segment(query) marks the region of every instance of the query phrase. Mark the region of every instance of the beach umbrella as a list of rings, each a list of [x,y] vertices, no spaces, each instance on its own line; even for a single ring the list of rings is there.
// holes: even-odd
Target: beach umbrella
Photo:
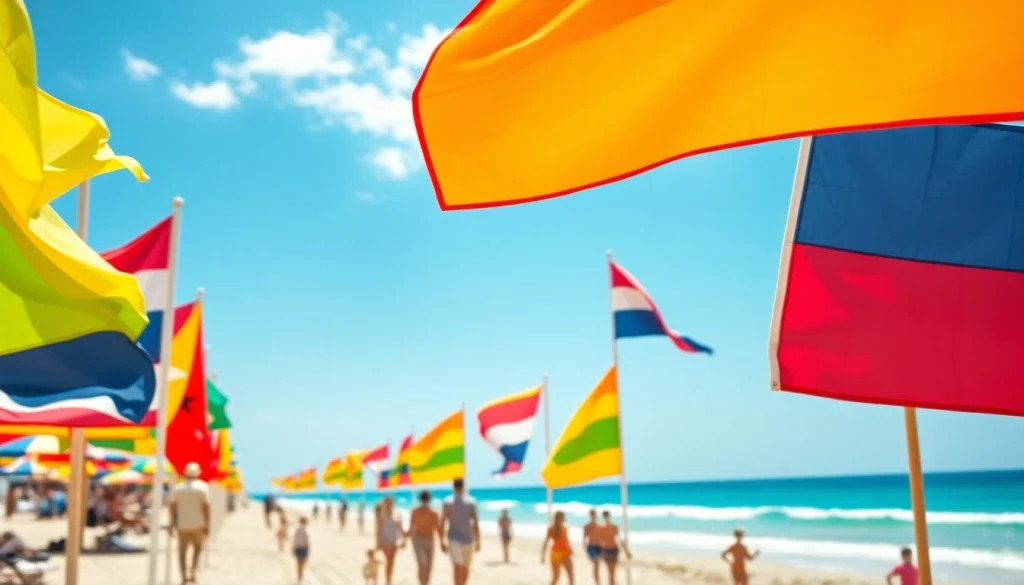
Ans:
[[[10,463],[0,468],[0,475],[9,476],[50,476],[52,472],[51,469],[32,460],[28,457],[19,457]]]
[[[147,458],[136,462],[130,468],[131,470],[142,474],[150,475],[154,475],[157,469],[156,460],[153,458]],[[172,464],[166,460],[163,462],[164,466],[164,473],[168,475],[175,475],[177,474],[176,470]]]
[[[0,457],[21,457],[31,454],[56,454],[61,452],[60,440],[56,437],[41,435],[30,435],[18,438],[0,445]]]
[[[100,483],[105,486],[140,485],[147,486],[153,484],[153,479],[152,475],[143,473],[130,469],[125,469],[108,473],[101,478]],[[165,476],[165,484],[171,479]]]
[[[49,469],[50,469],[55,476],[64,479],[70,478],[71,472],[71,466],[67,463],[61,463],[55,464],[42,462],[39,464]],[[90,461],[86,461],[85,466],[85,471],[86,475],[91,477],[95,476],[103,470],[94,463]]]
[[[113,468],[124,466],[128,466],[131,462],[131,456],[127,453],[113,449],[98,447],[91,445],[87,445],[86,455],[86,459],[97,463],[102,467]]]

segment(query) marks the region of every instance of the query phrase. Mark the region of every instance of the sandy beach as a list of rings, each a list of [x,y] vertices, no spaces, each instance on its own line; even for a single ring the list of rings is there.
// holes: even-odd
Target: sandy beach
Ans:
[[[296,582],[291,552],[278,553],[272,531],[265,527],[260,506],[252,502],[247,509],[241,509],[229,516],[212,540],[206,565],[199,575],[199,583],[206,585],[288,585]],[[361,569],[365,554],[372,542],[370,533],[356,534],[352,525],[343,533],[336,523],[328,524],[322,517],[310,523],[311,555],[305,582],[310,585],[362,585]],[[529,539],[518,540],[514,545],[511,565],[502,564],[500,545],[494,537],[485,537],[481,551],[474,559],[470,582],[482,585],[542,585],[550,582],[549,568],[539,563],[539,542]],[[714,558],[656,554],[639,551],[634,558],[633,582],[638,585],[667,585],[671,584],[726,585],[730,582],[726,565]],[[86,554],[80,560],[80,585],[142,585],[146,582],[147,554],[98,555]],[[758,585],[877,585],[884,582],[883,576],[816,572],[755,562],[751,568],[751,583]],[[7,524],[33,546],[43,546],[48,540],[62,536],[65,530],[64,521],[38,521],[21,515]],[[393,585],[416,585],[414,560],[410,549],[399,550]],[[452,570],[445,557],[437,556],[432,582],[441,585],[452,583]],[[576,583],[588,585],[593,582],[582,554],[577,550]],[[63,557],[54,557],[59,570],[48,574],[47,583],[63,583]],[[180,583],[175,560],[172,570],[172,583]],[[132,538],[141,544],[148,543],[147,538]],[[91,543],[95,534],[89,533],[86,542]],[[158,575],[163,575],[163,557]],[[619,583],[626,582],[620,573]]]

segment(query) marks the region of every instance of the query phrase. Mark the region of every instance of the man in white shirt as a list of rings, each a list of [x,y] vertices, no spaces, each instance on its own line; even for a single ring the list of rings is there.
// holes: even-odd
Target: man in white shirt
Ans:
[[[174,488],[170,501],[170,511],[172,519],[171,530],[172,536],[177,530],[179,550],[179,565],[183,583],[194,583],[204,542],[209,533],[210,519],[208,485],[199,478],[201,470],[197,463],[191,462],[186,465],[184,472],[185,479]],[[187,555],[189,547],[193,549],[191,571],[187,570]]]

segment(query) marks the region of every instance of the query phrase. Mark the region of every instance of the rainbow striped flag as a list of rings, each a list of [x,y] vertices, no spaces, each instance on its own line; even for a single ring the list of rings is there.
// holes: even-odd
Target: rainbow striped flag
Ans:
[[[395,462],[395,466],[388,476],[389,487],[394,487],[410,485],[411,481],[410,476],[410,470],[407,459],[414,442],[414,437],[411,433],[402,440]]]
[[[465,443],[464,420],[464,413],[461,409],[446,418],[423,436],[410,448],[407,456],[410,469],[411,484],[417,485],[441,483],[464,477],[465,469],[464,447]]]
[[[342,488],[346,490],[361,489],[364,487],[363,474],[363,462],[369,451],[363,450],[348,453],[345,458],[345,475],[340,484]]]
[[[572,417],[553,449],[541,473],[545,485],[552,489],[579,485],[593,480],[621,474],[622,469],[622,455],[619,428],[619,411],[617,370],[612,366]]]
[[[342,486],[346,477],[346,461],[344,457],[339,457],[329,461],[324,470],[321,482],[325,485],[335,485]]]

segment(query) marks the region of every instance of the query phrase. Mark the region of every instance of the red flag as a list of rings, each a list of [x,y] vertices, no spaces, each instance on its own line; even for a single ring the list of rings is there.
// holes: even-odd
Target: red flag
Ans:
[[[200,320],[192,368],[181,404],[167,430],[167,459],[179,470],[183,470],[188,463],[195,462],[201,466],[203,480],[210,480],[215,473],[216,469],[211,437],[207,425],[207,412],[206,379],[204,363],[204,347],[202,335],[201,304],[197,303],[194,311],[200,312]]]

